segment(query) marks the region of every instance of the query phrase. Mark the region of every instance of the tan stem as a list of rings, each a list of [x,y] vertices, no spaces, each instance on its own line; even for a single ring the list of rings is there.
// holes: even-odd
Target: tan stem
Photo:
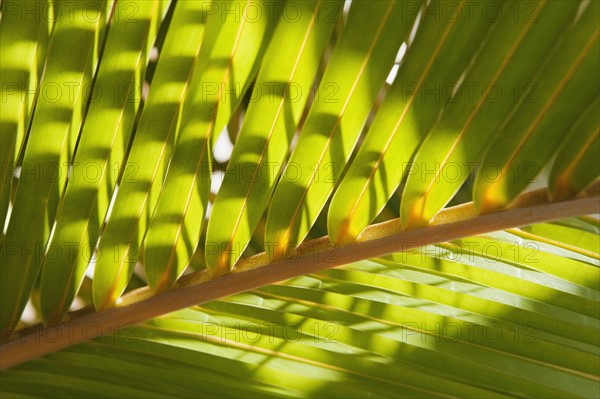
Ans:
[[[81,342],[88,341],[97,335],[111,333],[120,328],[178,310],[294,277],[365,259],[408,250],[422,246],[535,223],[582,215],[600,213],[600,196],[591,195],[556,203],[548,203],[545,189],[525,194],[519,197],[511,209],[487,215],[477,215],[472,203],[444,209],[427,227],[402,232],[399,220],[395,219],[371,226],[364,231],[356,242],[337,248],[325,237],[305,242],[289,258],[270,263],[264,253],[239,261],[233,272],[213,279],[205,272],[193,273],[181,279],[177,287],[165,292],[152,296],[148,288],[143,288],[125,295],[117,307],[98,312],[88,308],[69,314],[69,321],[48,327],[34,326],[17,333],[18,337],[0,346],[0,369],[4,369]]]

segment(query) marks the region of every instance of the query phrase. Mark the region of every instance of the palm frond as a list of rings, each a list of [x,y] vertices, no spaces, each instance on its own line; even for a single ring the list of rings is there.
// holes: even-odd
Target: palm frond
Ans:
[[[595,397],[600,393],[597,376],[600,371],[598,351],[600,292],[560,274],[539,269],[563,259],[560,248],[542,241],[560,230],[574,238],[587,234],[579,228],[547,224],[540,226],[546,233],[525,240],[512,233],[495,233],[419,248],[300,277],[166,315],[139,325],[128,325],[93,342],[84,343],[7,370],[0,375],[2,394],[11,397],[11,393],[68,397],[79,396],[106,397],[129,395],[133,397],[413,397]],[[598,260],[571,252],[568,268],[574,276],[598,271]]]
[[[599,2],[595,1],[401,1],[282,0],[124,1],[3,0],[0,19],[1,61],[0,312],[2,369],[85,340],[90,327],[146,322],[122,331],[134,333],[139,349],[108,337],[69,348],[1,373],[3,394],[95,394],[141,397],[190,394],[196,384],[174,386],[182,372],[210,382],[206,396],[389,396],[398,390],[406,396],[597,396],[599,222],[583,215],[599,214]],[[495,330],[503,338],[443,341],[440,336],[464,321]],[[261,326],[256,343],[235,322],[301,326],[298,342]],[[73,327],[74,337],[36,341],[36,329],[20,327],[42,320],[47,324],[42,333]],[[524,332],[510,329],[525,325],[539,337],[539,345],[519,345]],[[331,325],[339,330],[339,343],[313,341]],[[214,337],[229,330],[245,335],[237,341]],[[130,366],[145,374],[124,382],[122,376]],[[160,378],[159,368],[169,363],[178,371]],[[76,359],[87,359],[99,365],[77,369]],[[35,309],[34,321],[23,318],[24,308]],[[196,329],[199,325],[216,329],[209,334]],[[230,138],[231,153],[220,154]],[[99,370],[113,381],[97,379]]]

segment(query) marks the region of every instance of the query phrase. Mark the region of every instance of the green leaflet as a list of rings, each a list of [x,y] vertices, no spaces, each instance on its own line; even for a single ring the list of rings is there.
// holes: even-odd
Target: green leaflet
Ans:
[[[511,233],[527,238],[542,241],[549,244],[593,258],[600,261],[600,240],[598,240],[598,233],[587,232],[580,229],[569,226],[562,226],[552,222],[547,224],[540,224],[519,229],[510,230]]]
[[[2,18],[0,22],[0,36],[2,43],[0,50],[0,79],[2,111],[0,118],[0,175],[0,237],[2,236],[10,200],[11,187],[14,172],[17,165],[16,161],[21,149],[33,110],[34,101],[44,64],[49,35],[55,19],[47,17],[51,3],[44,0],[34,0],[26,4],[18,0],[4,0]]]
[[[533,244],[528,244],[527,241],[533,241],[529,235],[521,245],[518,235],[511,235],[500,240],[492,234],[493,238],[485,237],[467,240],[468,245],[458,243],[467,251],[472,251],[469,245],[478,247],[480,251],[489,252],[488,256],[494,258],[499,252],[508,258],[512,256],[511,261],[521,267],[571,282],[568,287],[554,281],[549,282],[545,285],[561,286],[561,290],[596,300],[599,298],[600,282],[598,278],[598,271],[593,259],[585,257],[576,257],[567,250],[538,241]],[[591,290],[597,291],[594,294]]]
[[[451,275],[466,281],[465,276],[469,276],[468,281],[488,287],[500,289],[509,293],[518,295],[526,300],[544,302],[545,298],[553,297],[553,307],[547,307],[546,311],[556,317],[563,318],[572,323],[580,323],[584,320],[591,324],[596,323],[593,319],[597,319],[600,309],[598,290],[584,289],[578,285],[538,271],[533,268],[545,253],[537,247],[529,245],[522,245],[517,241],[510,243],[501,243],[497,241],[481,239],[474,237],[456,242],[439,244],[433,252],[437,259],[426,266],[433,271],[437,271],[446,275]],[[505,265],[510,263],[517,264],[523,268],[517,271]]]
[[[558,225],[559,225],[582,230],[582,231],[591,233],[600,234],[600,221],[597,217],[589,216],[579,216],[581,217],[559,220],[552,223]]]
[[[210,55],[203,51],[201,55],[210,57],[208,61],[198,60],[200,67],[195,69],[191,85],[197,89],[189,93],[182,115],[181,130],[148,230],[144,244],[143,257],[149,281],[152,287],[159,290],[169,288],[169,276],[187,266],[199,239],[210,183],[210,164],[209,141],[213,132],[221,130],[246,91],[249,80],[253,77],[255,60],[261,57],[263,39],[268,38],[269,26],[274,23],[274,16],[252,20],[245,14],[247,7],[266,7],[261,2],[228,2],[237,11],[227,14],[213,45]],[[94,279],[94,300],[97,308],[113,303],[122,292],[131,273],[121,273],[123,257],[117,267],[103,270],[100,280]],[[212,19],[217,23],[222,22],[218,13],[219,18]]]
[[[333,197],[328,216],[328,232],[332,240],[339,244],[350,243],[369,225],[382,210],[399,185],[414,151],[436,121],[444,105],[450,100],[449,95],[454,84],[459,80],[493,24],[481,13],[468,14],[464,0],[456,5],[457,18],[439,18],[439,13],[445,3],[433,1],[422,11],[424,16],[420,21],[417,35],[408,49],[397,76],[373,122],[356,156]],[[487,7],[491,3],[481,2],[480,7]]]
[[[597,16],[600,11],[600,2],[590,2],[584,13],[574,26],[559,43],[553,54],[533,82],[535,101],[523,101],[517,110],[503,126],[490,145],[476,176],[473,194],[475,204],[482,213],[492,212],[506,206],[531,183],[535,181],[542,168],[552,157],[577,118],[598,95],[600,77],[597,71],[600,64],[599,23]]]
[[[99,229],[107,211],[119,169],[118,165],[122,164],[134,121],[141,98],[141,87],[150,50],[163,14],[164,5],[157,1],[145,1],[136,8],[135,21],[123,17],[132,3],[118,2],[115,9],[116,17],[111,23],[106,45],[94,87],[95,95],[92,99],[84,125],[66,191],[61,201],[60,210],[47,256],[43,259],[41,289],[41,308],[45,322],[59,322],[67,311],[82,282],[99,233]]]
[[[325,205],[351,154],[363,126],[379,91],[394,62],[394,58],[410,24],[401,4],[396,2],[379,1],[375,2],[353,2],[349,14],[347,23],[321,80],[316,96],[295,148],[274,193],[266,224],[265,245],[270,257],[281,258],[295,248],[305,237]]]
[[[173,26],[168,32],[149,94],[141,116],[119,186],[112,213],[101,237],[97,256],[94,282],[108,290],[116,278],[112,273],[122,263],[129,269],[121,279],[127,281],[136,261],[139,248],[146,226],[145,212],[149,212],[148,207],[156,197],[165,174],[180,121],[182,105],[189,88],[194,61],[199,52],[205,31],[206,9],[207,2],[184,1],[176,4],[172,22]],[[105,281],[100,281],[104,275]]]
[[[403,226],[410,228],[419,227],[429,222],[434,215],[450,201],[481,160],[484,151],[497,130],[519,103],[533,101],[534,96],[526,91],[532,86],[531,79],[546,59],[549,52],[573,20],[579,4],[575,2],[543,1],[527,4],[529,12],[516,15],[513,11],[522,5],[516,2],[507,2],[496,27],[458,89],[456,96],[448,105],[439,122],[427,136],[415,156],[402,196],[400,212]]]
[[[317,1],[298,2],[300,20],[281,19],[266,53],[253,90],[252,97],[231,157],[223,182],[213,206],[208,226],[205,252],[207,266],[212,269],[231,269],[248,244],[263,214],[288,151],[289,145],[309,95],[322,53],[328,43],[343,5],[341,1]]]
[[[45,69],[25,151],[13,208],[7,230],[6,237],[1,244],[2,262],[0,266],[0,322],[3,331],[11,329],[18,320],[25,306],[39,270],[56,213],[57,203],[64,189],[69,162],[69,141],[78,136],[84,110],[91,93],[91,78],[96,68],[97,54],[104,37],[104,14],[109,3],[100,1],[71,3],[72,13],[63,15],[55,24],[50,41]],[[86,14],[86,6],[94,11],[91,17]]]
[[[308,366],[314,364],[322,370],[307,370],[306,376],[320,382],[331,381],[333,386],[324,392],[337,397],[385,396],[430,397],[443,396],[442,390],[463,397],[482,395],[487,398],[491,393],[484,388],[469,386],[463,382],[448,375],[431,374],[427,375],[419,365],[396,360],[396,354],[411,350],[415,352],[411,360],[420,355],[423,363],[428,362],[427,349],[436,338],[430,337],[428,343],[422,343],[423,337],[404,330],[402,326],[364,315],[362,305],[360,310],[348,311],[347,300],[353,300],[364,305],[359,297],[336,295],[335,283],[330,285],[325,282],[322,291],[313,290],[300,283],[300,287],[273,286],[223,301],[210,303],[202,311],[212,316],[208,321],[209,328],[216,324],[212,320],[221,322],[211,335],[221,338],[228,331],[237,328],[240,334],[247,335],[238,341],[257,344],[271,352],[279,352],[278,348],[285,347],[281,361],[289,357]],[[322,317],[325,307],[332,318],[330,322]],[[441,362],[452,361],[452,357],[443,353]],[[245,334],[245,328],[247,332],[259,330],[258,341],[255,335]],[[332,389],[337,385],[337,390],[344,389],[336,395]],[[302,370],[290,364],[290,371]],[[354,379],[359,379],[363,384],[354,384]],[[282,306],[287,308],[285,312],[279,311]],[[370,303],[376,306],[376,301]]]
[[[201,87],[190,100],[183,114],[182,129],[144,243],[144,263],[150,286],[157,291],[169,289],[189,264],[200,239],[211,183],[211,138],[224,128],[245,94],[261,60],[277,16],[266,14],[268,4],[263,2],[241,1],[230,4],[239,6],[242,17],[234,13],[226,15],[217,39],[201,76]],[[244,14],[248,7],[255,7],[261,10],[262,17],[254,20]]]
[[[453,279],[447,280],[428,274],[424,275],[417,271],[402,271],[402,282],[391,277],[375,276],[369,272],[354,276],[355,272],[333,269],[327,274],[334,277],[348,275],[349,279],[360,281],[359,277],[364,275],[365,283],[373,281],[381,288],[403,295],[410,295],[420,299],[430,301],[448,306],[459,303],[461,308],[466,311],[480,314],[488,311],[498,319],[524,325],[531,323],[535,324],[537,329],[562,337],[594,346],[598,345],[599,340],[597,335],[599,324],[597,319],[550,306],[538,306],[536,301],[527,300],[522,297],[474,284],[470,281],[466,282],[457,281]],[[504,320],[502,315],[511,315]]]
[[[560,148],[552,167],[549,178],[548,188],[550,197],[555,201],[563,200],[576,195],[585,189],[600,176],[600,165],[598,161],[598,155],[600,151],[600,102],[598,98],[588,108],[588,109],[573,126],[563,144]]]

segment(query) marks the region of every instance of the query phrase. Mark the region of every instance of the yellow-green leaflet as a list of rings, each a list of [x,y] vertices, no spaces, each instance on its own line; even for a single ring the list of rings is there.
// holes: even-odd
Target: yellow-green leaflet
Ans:
[[[98,283],[106,292],[119,288],[111,286],[117,279],[113,273],[121,266],[128,268],[120,278],[121,283],[126,282],[137,259],[140,244],[145,231],[152,197],[160,189],[180,121],[183,102],[189,87],[195,59],[198,55],[205,32],[206,13],[206,2],[184,1],[175,5],[172,23],[175,28],[168,31],[150,91],[140,119],[114,202],[114,211],[110,216],[101,237],[96,259],[95,280],[105,276],[106,280],[102,284]]]
[[[409,47],[396,78],[364,139],[358,152],[332,199],[328,215],[328,233],[332,240],[339,244],[351,242],[370,224],[386,205],[400,183],[403,176],[409,169],[409,163],[417,146],[436,121],[443,108],[451,99],[452,86],[458,81],[493,25],[489,19],[477,13],[474,18],[465,12],[465,1],[458,3],[457,13],[461,17],[438,19],[434,16],[444,3],[434,1],[422,10],[424,17],[419,20],[419,33]],[[489,2],[482,2],[483,8]]]
[[[491,143],[477,173],[474,186],[473,197],[475,204],[482,213],[492,212],[507,206],[514,198],[531,184],[536,181],[541,170],[554,154],[565,137],[564,132],[569,130],[578,118],[597,97],[600,84],[600,75],[597,70],[600,59],[600,22],[598,18],[600,11],[600,2],[594,1],[587,4],[587,8],[575,24],[559,42],[552,56],[533,80],[535,101],[522,101],[518,109],[504,125]]]
[[[18,320],[24,308],[39,271],[41,262],[56,213],[58,201],[63,192],[69,164],[69,144],[78,136],[84,110],[91,93],[91,81],[98,59],[98,52],[104,38],[105,24],[103,15],[109,3],[102,1],[72,2],[73,14],[65,15],[55,22],[48,49],[47,62],[26,146],[13,208],[8,225],[6,238],[1,245],[2,261],[0,265],[0,289],[2,293],[0,305],[0,322],[2,329],[9,328]],[[100,13],[93,18],[88,17],[84,10],[90,6]]]
[[[536,101],[537,92],[528,92],[534,85],[532,80],[536,72],[541,69],[549,54],[573,22],[579,3],[542,0],[528,3],[528,13],[521,13],[519,19],[510,11],[520,4],[513,2],[508,2],[491,36],[468,72],[454,99],[449,103],[440,120],[425,139],[416,154],[402,196],[400,212],[403,224],[406,228],[415,228],[428,223],[435,214],[449,202],[475,169],[485,153],[485,149],[503,123],[522,102]]]
[[[266,207],[285,159],[292,138],[309,95],[321,56],[329,40],[342,9],[343,2],[318,0],[298,2],[301,19],[290,21],[282,18],[279,22],[264,58],[253,91],[249,106],[235,146],[221,187],[213,205],[208,226],[205,253],[207,267],[214,269],[230,269],[246,248]]]
[[[135,116],[141,100],[141,88],[151,48],[167,2],[145,1],[137,5],[135,19],[129,20],[124,17],[130,4],[126,2],[116,2],[115,16],[110,25],[106,46],[95,82],[94,91],[96,95],[92,98],[75,157],[66,190],[59,206],[60,210],[47,255],[43,260],[40,292],[42,314],[46,322],[59,322],[68,309],[83,280],[85,271],[90,259],[115,186],[116,178],[125,156],[125,150],[130,138]]]
[[[94,279],[93,296],[96,307],[101,308],[112,305],[123,291],[137,261],[139,246],[146,231],[146,212],[148,217],[154,212],[148,203],[153,197],[148,193],[152,184],[162,183],[155,178],[161,162],[169,136],[164,130],[151,135],[165,136],[157,147],[156,143],[140,140],[140,148],[133,142],[132,155],[137,149],[136,158],[143,163],[148,163],[149,149],[156,154],[154,167],[146,168],[140,178],[136,177],[128,189],[129,195],[121,197],[125,205],[119,215],[112,215],[106,230],[101,239],[99,250],[118,250],[114,257],[105,256],[97,261]],[[219,29],[211,29],[211,17],[213,27],[221,23],[221,13],[210,13],[207,24],[207,35],[194,69],[182,114],[175,119],[167,119],[169,124],[178,123],[171,128],[180,130],[177,139],[178,147],[169,164],[169,173],[179,174],[181,167],[189,172],[190,164],[187,155],[198,160],[194,165],[206,165],[206,160],[201,162],[201,146],[190,147],[190,141],[208,139],[204,134],[197,130],[197,123],[207,116],[205,112],[198,113],[198,108],[207,109],[206,102],[208,95],[215,99],[215,91],[222,92],[214,75],[220,70],[229,70],[222,57],[226,49],[222,46],[229,37],[225,32],[231,33],[232,25],[247,27],[246,40],[253,42],[256,37],[251,34],[256,31],[264,32],[265,21],[250,24],[242,23],[246,18],[236,12],[228,14],[228,21]],[[194,185],[196,179],[208,179],[205,174],[196,175],[187,173],[175,179],[166,178],[161,191],[158,195],[158,203],[168,207],[173,198],[168,194],[177,196],[177,201],[183,208],[184,213],[189,211],[189,203],[180,201],[185,190],[180,184],[184,182]],[[242,43],[238,56],[248,62],[247,51],[253,52],[261,44],[259,39],[257,43]],[[158,225],[156,232],[166,233],[159,224],[166,222],[159,207],[153,223]],[[206,13],[211,10],[204,4],[197,15],[197,23],[206,20]],[[234,2],[228,5],[243,11],[248,2]],[[231,90],[223,97],[223,101],[231,100],[234,96],[239,99],[240,90],[234,95]],[[154,253],[148,259],[161,263],[164,268],[173,266],[154,258]],[[193,207],[200,202],[200,198],[196,196],[191,199]],[[199,230],[203,216],[193,221]],[[149,248],[155,249],[154,238],[150,235]],[[229,77],[243,76],[242,71],[236,68],[233,72],[240,73]],[[185,243],[194,248],[197,239]],[[212,63],[204,61],[209,55]],[[117,193],[117,202],[122,193]],[[191,228],[189,219],[187,230]],[[130,156],[128,166],[133,160]],[[221,109],[227,109],[230,104]],[[212,48],[210,52],[205,50]]]
[[[2,6],[2,18],[0,22],[0,83],[2,111],[0,115],[0,235],[2,237],[10,199],[12,181],[17,161],[32,114],[32,108],[43,68],[49,36],[55,19],[47,16],[46,12],[50,12],[52,3],[45,0],[31,0],[26,4],[20,0],[4,0]],[[25,13],[26,9],[38,11]]]
[[[578,194],[592,183],[597,180],[600,175],[600,163],[598,159],[600,152],[600,102],[598,98],[588,107],[588,109],[573,126],[560,149],[553,164],[549,177],[549,195],[554,200],[559,201]]]
[[[300,134],[298,142],[276,188],[267,220],[265,238],[266,249],[270,256],[281,257],[296,247],[305,237],[325,205],[351,154],[363,126],[379,91],[394,62],[395,57],[412,21],[404,13],[400,2],[377,1],[373,2],[352,2],[345,29],[327,66],[308,116]]]
[[[232,9],[241,11],[241,16],[236,12],[224,15],[225,19],[202,75],[199,90],[189,99],[183,114],[182,128],[144,243],[143,259],[150,286],[159,291],[169,288],[188,265],[199,241],[211,185],[211,138],[225,127],[233,111],[239,104],[256,72],[255,66],[260,62],[278,16],[266,12],[269,2],[253,1],[241,1],[230,4],[240,6]],[[260,18],[252,19],[245,11],[254,6],[263,11]]]

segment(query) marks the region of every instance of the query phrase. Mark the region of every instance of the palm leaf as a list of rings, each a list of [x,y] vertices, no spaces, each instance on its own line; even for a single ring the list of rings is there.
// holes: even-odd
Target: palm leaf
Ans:
[[[45,321],[60,321],[68,310],[82,282],[89,258],[110,200],[108,196],[115,189],[116,175],[110,168],[123,163],[124,155],[141,97],[141,82],[149,55],[149,46],[153,41],[162,12],[159,2],[146,2],[138,11],[138,23],[132,24],[125,20],[114,22],[107,38],[107,49],[95,83],[96,91],[105,94],[91,103],[85,126],[81,133],[80,144],[74,158],[70,181],[61,200],[60,211],[50,244],[56,248],[66,248],[73,243],[81,243],[81,247],[76,247],[69,251],[60,250],[56,256],[45,255],[42,266],[41,289],[42,312]],[[119,83],[114,95],[110,94],[115,82]],[[116,12],[123,12],[126,8],[118,8]],[[119,2],[117,7],[127,7]],[[94,238],[85,241],[86,236]],[[107,129],[113,127],[112,133]]]
[[[565,136],[564,132],[568,130],[589,103],[594,101],[598,94],[597,88],[600,84],[600,80],[594,72],[599,64],[600,45],[599,41],[600,31],[596,17],[600,9],[600,4],[596,2],[590,4],[565,37],[559,41],[552,56],[533,80],[535,87],[539,88],[539,101],[521,102],[519,108],[502,128],[512,134],[499,134],[492,142],[482,162],[483,167],[478,170],[474,187],[474,199],[482,211],[486,212],[506,206],[535,179],[556,151]],[[488,165],[492,165],[500,173],[496,176],[490,176]]]
[[[482,160],[482,153],[496,133],[520,101],[530,102],[530,93],[520,93],[532,87],[531,79],[535,72],[544,61],[550,48],[564,35],[565,28],[572,24],[578,7],[576,3],[565,4],[561,2],[543,1],[537,4],[534,16],[515,20],[511,13],[503,13],[478,57],[464,78],[465,84],[452,98],[436,126],[429,133],[414,158],[414,171],[409,171],[405,189],[402,194],[401,213],[405,226],[417,226],[425,224],[443,207],[449,202]]]
[[[183,114],[183,128],[174,151],[173,157],[149,227],[144,247],[150,284],[160,291],[169,288],[182,273],[191,260],[196,243],[200,240],[200,231],[206,210],[210,185],[211,164],[210,141],[215,132],[220,132],[241,100],[256,72],[255,64],[260,63],[264,50],[263,42],[268,40],[275,21],[271,19],[262,19],[254,24],[234,13],[224,20],[205,69],[191,78],[201,82],[198,92],[194,93]],[[267,7],[262,2],[232,2],[243,7],[253,6],[262,9]],[[221,22],[213,18],[214,23]]]
[[[22,18],[18,1],[4,1],[4,15],[0,23],[0,34],[4,41],[1,52],[2,63],[0,72],[3,96],[2,100],[1,135],[2,146],[0,150],[0,160],[2,167],[2,173],[0,191],[0,227],[4,227],[9,204],[12,178],[16,168],[16,161],[19,155],[32,114],[35,97],[43,69],[49,34],[53,24],[54,19],[48,19],[46,24],[44,19],[36,18],[35,14]],[[43,0],[38,0],[33,5],[37,7],[42,6]]]
[[[556,250],[555,246],[541,246],[537,240],[520,240],[508,233],[494,233],[357,263],[293,279],[184,310],[108,334],[94,342],[84,343],[2,372],[2,393],[8,396],[13,392],[36,396],[40,391],[50,396],[96,395],[99,387],[104,398],[128,394],[137,397],[191,396],[232,397],[365,397],[512,397],[516,396],[573,397],[592,397],[598,394],[597,374],[600,370],[597,345],[585,341],[598,336],[600,291],[535,269],[535,264]],[[565,308],[564,295],[594,305],[594,314],[586,317],[584,310]],[[584,257],[570,265],[573,271],[599,267],[598,260]],[[499,251],[488,250],[498,245]]]
[[[431,88],[442,86],[447,82],[457,82],[471,60],[472,55],[480,45],[480,41],[494,25],[481,15],[474,21],[462,13],[463,17],[440,22],[433,18],[422,20],[419,26],[419,34],[409,48],[397,76],[373,122],[356,157],[335,194],[328,216],[328,231],[333,240],[339,243],[351,242],[371,223],[384,207],[399,185],[415,150],[437,119],[446,102],[437,95],[430,95]],[[421,12],[427,13],[430,8],[439,7],[441,3],[433,2]],[[435,47],[428,45],[437,40]]]
[[[318,99],[311,108],[295,149],[275,191],[266,224],[265,240],[267,250],[276,260],[290,253],[307,235],[332,192],[346,162],[350,156],[373,103],[410,25],[402,16],[402,7],[397,2],[381,2],[373,3],[357,2],[352,5],[348,18],[348,26],[338,43],[322,79],[317,95]],[[404,23],[397,29],[400,19]]]
[[[49,45],[44,74],[40,90],[43,94],[38,99],[21,165],[21,173],[13,207],[2,246],[5,258],[0,267],[2,271],[0,305],[0,324],[4,326],[16,323],[25,306],[39,271],[41,260],[56,214],[58,201],[63,193],[68,167],[79,132],[85,107],[91,93],[90,82],[98,61],[98,52],[104,37],[104,16],[106,4],[99,1],[93,4],[100,13],[96,18],[87,19],[84,13],[85,6],[79,2],[74,8],[72,21],[66,18],[56,22]],[[20,251],[9,251],[8,247],[20,245],[31,248],[23,257]]]
[[[600,173],[598,164],[591,160],[598,152],[600,144],[598,127],[600,124],[598,111],[600,103],[597,98],[589,107],[587,112],[581,117],[573,127],[558,153],[552,167],[549,178],[549,192],[552,198],[557,200],[578,194],[590,185]]]
[[[166,57],[161,59],[157,66],[152,89],[149,93],[119,185],[119,194],[114,200],[113,212],[103,235],[105,253],[127,248],[127,244],[133,242],[135,255],[125,253],[128,260],[137,255],[142,235],[134,235],[138,229],[145,230],[148,218],[144,214],[151,205],[156,204],[157,186],[161,185],[172,150],[180,120],[182,104],[191,84],[190,79],[195,57],[198,53],[205,28],[204,3],[184,2],[177,6],[173,14],[172,21],[178,28],[169,31],[163,47],[163,53]],[[102,255],[101,248],[98,253]],[[185,40],[185,45],[180,44]]]
[[[600,223],[588,215],[600,213],[598,192],[599,3],[586,1],[336,1],[95,1],[73,4],[63,1],[6,2],[0,18],[2,102],[0,297],[0,392],[6,397],[173,397],[599,397]],[[59,86],[63,95],[53,98],[49,89]]]
[[[341,2],[302,2],[302,21],[292,24],[282,20],[279,24],[264,59],[265,66],[261,69],[255,84],[257,99],[249,104],[243,127],[240,131],[229,163],[232,167],[226,171],[222,186],[214,203],[207,233],[207,241],[211,246],[206,253],[207,267],[215,269],[230,269],[242,254],[263,214],[286,156],[289,144],[297,127],[303,109],[309,96],[310,90],[318,65],[316,61],[324,51],[337,20],[337,12],[330,18],[319,17],[319,13],[324,9],[332,8],[339,12]],[[292,59],[285,66],[279,61],[283,53]],[[263,129],[267,121],[273,121],[269,129]],[[297,46],[290,46],[290,40]]]

